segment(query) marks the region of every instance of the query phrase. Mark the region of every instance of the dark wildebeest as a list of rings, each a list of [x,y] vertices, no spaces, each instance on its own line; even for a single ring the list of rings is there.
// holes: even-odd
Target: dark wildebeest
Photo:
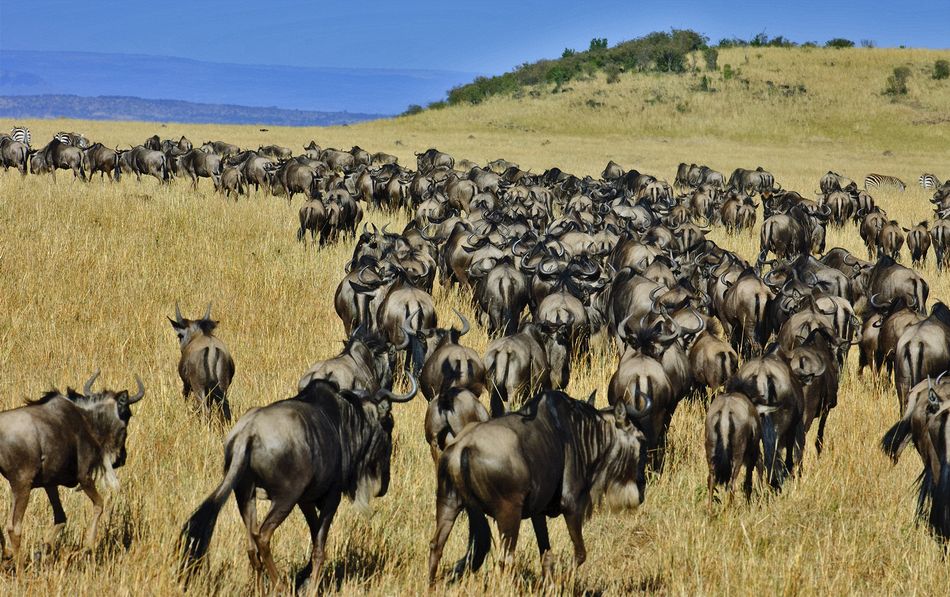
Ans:
[[[179,156],[179,168],[185,172],[192,181],[193,188],[198,189],[198,180],[202,177],[211,178],[216,188],[220,186],[220,179],[222,171],[222,158],[215,153],[210,153],[200,150],[193,149]]]
[[[114,174],[118,160],[118,152],[105,146],[98,142],[93,145],[84,151],[87,164],[89,169],[88,173],[91,178],[95,172],[100,172],[100,179],[104,178],[105,173],[109,175],[111,180],[114,180]]]
[[[128,150],[119,152],[113,176],[114,180],[120,180],[122,172],[133,172],[136,176],[137,180],[141,180],[141,174],[150,175],[163,183],[168,181],[170,177],[169,172],[168,157],[160,151],[149,150],[143,146],[138,146]]]
[[[464,388],[450,388],[440,392],[436,398],[430,402],[427,408],[424,425],[426,441],[429,447],[434,462],[437,468],[439,458],[446,447],[450,443],[470,424],[487,421],[490,417],[488,412],[475,394]]]
[[[225,194],[228,199],[233,192],[235,201],[238,200],[239,195],[246,194],[246,189],[244,177],[242,170],[236,167],[227,167],[222,170],[220,178],[216,183],[216,190]]]
[[[11,542],[8,550],[0,532],[0,550],[19,561],[23,518],[32,488],[44,488],[53,510],[54,529],[48,543],[55,545],[65,526],[66,518],[60,499],[58,486],[79,487],[93,503],[94,510],[85,538],[86,548],[93,549],[99,517],[103,510],[103,501],[96,488],[96,480],[101,479],[113,489],[119,485],[114,469],[124,465],[126,458],[125,442],[132,413],[129,407],[144,397],[144,389],[137,377],[138,392],[131,397],[127,391],[116,392],[109,390],[93,393],[92,386],[98,376],[98,371],[85,383],[82,395],[69,388],[65,394],[53,390],[19,408],[0,412],[0,472],[10,483],[13,500],[10,522],[5,530]]]
[[[213,334],[219,322],[211,320],[211,303],[201,319],[194,320],[184,319],[176,302],[176,319],[168,318],[178,338],[181,349],[181,358],[178,365],[179,374],[183,384],[182,395],[187,398],[192,393],[196,394],[203,412],[209,416],[213,407],[220,407],[224,420],[230,423],[231,415],[227,395],[235,370],[234,363],[231,356],[223,342]]]
[[[0,137],[0,163],[6,171],[9,167],[13,167],[20,171],[21,175],[26,175],[28,165],[30,149],[28,145],[14,139],[6,134]]]
[[[55,180],[56,169],[72,170],[74,177],[78,177],[82,180],[87,180],[86,175],[86,163],[84,151],[76,146],[65,144],[55,138],[37,153],[43,154],[45,162],[48,165],[50,173]]]
[[[344,390],[375,392],[382,388],[391,389],[396,350],[403,350],[408,343],[408,338],[403,346],[390,344],[383,335],[369,331],[360,325],[346,341],[343,351],[336,357],[314,363],[302,377],[298,383],[298,390],[302,391],[315,379],[331,381]]]
[[[634,422],[645,413],[628,404],[620,403],[604,412],[558,391],[547,391],[538,395],[517,412],[469,427],[443,452],[438,464],[436,529],[430,545],[429,583],[435,583],[444,546],[462,508],[468,512],[470,536],[466,556],[455,566],[458,574],[469,566],[475,571],[481,566],[490,547],[491,536],[485,515],[495,518],[499,529],[503,553],[499,561],[503,567],[512,561],[522,519],[531,518],[541,556],[543,573],[549,574],[554,563],[548,534],[546,517],[564,516],[574,547],[574,565],[582,565],[587,555],[582,533],[583,525],[597,503],[604,500],[613,508],[631,508],[641,505],[645,494],[645,438]],[[642,410],[650,410],[648,400]]]
[[[907,395],[911,388],[928,377],[935,376],[950,369],[950,310],[943,302],[937,302],[932,308],[929,317],[907,327],[897,342],[894,359],[894,380],[897,391],[900,409],[904,410]]]
[[[221,141],[210,141],[203,144],[200,148],[202,152],[215,154],[224,159],[240,153],[240,148],[236,145]]]
[[[182,570],[188,579],[207,552],[217,517],[229,494],[233,492],[247,530],[248,554],[251,566],[259,576],[265,572],[276,586],[282,584],[270,547],[272,534],[296,506],[302,511],[311,533],[312,556],[305,569],[298,574],[298,585],[304,585],[312,578],[319,579],[324,561],[327,534],[341,499],[345,494],[360,510],[367,510],[371,499],[385,495],[389,486],[393,422],[391,403],[410,401],[416,392],[415,380],[411,377],[412,389],[405,396],[383,389],[373,394],[341,391],[331,382],[316,379],[294,397],[251,410],[240,419],[225,440],[224,479],[184,524],[180,544],[183,553]],[[272,506],[258,528],[256,518],[256,492],[263,489]]]
[[[746,469],[743,490],[747,501],[751,498],[753,475],[753,470],[757,470],[761,479],[763,467],[759,446],[762,434],[760,415],[758,408],[746,395],[739,393],[718,394],[711,402],[707,411],[705,426],[705,445],[708,468],[708,497],[710,507],[713,502],[716,485],[725,485],[730,499],[733,495],[735,482],[743,465]]]
[[[292,158],[292,152],[290,148],[276,145],[268,145],[266,146],[259,146],[258,152],[260,155],[272,157],[284,160]]]
[[[919,267],[924,265],[931,245],[931,236],[928,227],[928,221],[924,220],[912,228],[907,233],[906,240],[907,248],[911,255],[912,264]]]
[[[552,389],[551,372],[545,348],[547,343],[556,339],[557,330],[544,330],[536,324],[527,323],[519,333],[494,340],[488,346],[483,361],[490,398],[490,407],[493,416],[499,416],[504,413],[509,402],[516,401],[518,407],[536,394],[539,389]],[[565,344],[568,339],[562,334]],[[564,345],[565,352],[570,348]],[[562,325],[559,329],[565,329]]]
[[[306,234],[309,230],[312,242],[316,242],[316,234],[321,234],[320,245],[326,244],[328,237],[326,230],[327,220],[327,211],[323,202],[319,199],[310,199],[302,205],[298,213],[300,225],[297,235],[298,241],[304,241]]]

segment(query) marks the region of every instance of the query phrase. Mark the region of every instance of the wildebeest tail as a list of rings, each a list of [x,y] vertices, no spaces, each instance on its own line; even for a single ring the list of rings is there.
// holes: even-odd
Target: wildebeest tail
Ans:
[[[729,413],[720,414],[720,419],[717,423],[716,428],[718,431],[716,435],[716,442],[713,457],[713,463],[714,477],[717,484],[725,484],[730,480],[732,471],[732,460],[730,450],[731,441],[735,430],[734,424]]]
[[[908,439],[911,431],[910,421],[906,418],[902,418],[886,432],[881,441],[880,446],[883,452],[896,462],[901,451]]]
[[[778,462],[777,447],[777,438],[775,426],[771,414],[764,414],[761,416],[762,428],[762,435],[763,453],[765,461],[765,466],[769,483],[776,489],[781,487],[783,479],[782,478],[783,468],[782,463]]]
[[[503,413],[505,405],[509,399],[507,384],[508,371],[510,363],[510,353],[504,350],[498,353],[487,372],[487,377],[491,386],[491,393],[490,402],[492,409],[492,415],[497,416],[501,414],[494,412],[500,408]]]
[[[162,173],[162,180],[166,182],[169,181],[169,170],[167,161],[167,157],[163,157],[161,161]]]
[[[236,485],[247,472],[249,462],[251,437],[241,436],[232,441],[226,450],[225,476],[221,483],[202,503],[183,526],[179,541],[179,551],[181,555],[180,572],[187,579],[193,572],[196,564],[202,559],[207,552],[219,512]]]

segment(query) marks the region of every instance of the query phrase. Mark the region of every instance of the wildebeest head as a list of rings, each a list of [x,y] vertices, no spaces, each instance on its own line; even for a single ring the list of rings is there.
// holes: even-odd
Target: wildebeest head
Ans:
[[[183,318],[177,303],[176,304],[176,314],[175,319],[168,318],[174,330],[182,348],[188,345],[191,340],[200,335],[211,335],[216,327],[218,322],[211,319],[211,303],[208,304],[205,314],[200,319],[192,320]]]
[[[359,511],[367,512],[371,498],[383,497],[387,493],[390,480],[390,465],[392,449],[392,431],[395,423],[392,414],[392,404],[410,401],[417,394],[418,384],[415,378],[409,375],[410,388],[407,393],[400,395],[384,388],[372,394],[360,391],[352,392],[341,392],[342,396],[359,400],[364,416],[369,424],[364,427],[364,431],[370,434],[364,450],[355,463],[353,477],[345,488],[345,492]]]
[[[95,393],[92,388],[100,373],[98,369],[84,385],[82,395],[72,391],[67,392],[67,398],[83,409],[93,431],[99,440],[103,458],[100,472],[106,484],[113,488],[117,487],[118,481],[112,469],[124,466],[126,459],[126,446],[127,428],[132,416],[131,405],[144,398],[144,387],[140,379],[136,376],[137,392],[131,396],[127,390],[117,391],[104,389]]]

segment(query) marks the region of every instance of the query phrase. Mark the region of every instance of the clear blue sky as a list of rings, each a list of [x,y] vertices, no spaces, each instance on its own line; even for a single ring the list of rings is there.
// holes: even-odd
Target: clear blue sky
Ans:
[[[879,46],[949,47],[950,0],[910,1],[895,0],[770,2],[705,0],[659,1],[503,1],[487,0],[437,2],[372,0],[291,2],[285,0],[223,1],[215,0],[85,0],[0,0],[0,50],[66,50],[163,55],[218,62],[320,66],[437,69],[498,74],[521,62],[559,55],[565,47],[584,49],[592,37],[606,37],[611,44],[656,30],[692,28],[716,41],[724,36],[749,38],[760,31],[798,41],[824,41],[833,37],[874,40]]]

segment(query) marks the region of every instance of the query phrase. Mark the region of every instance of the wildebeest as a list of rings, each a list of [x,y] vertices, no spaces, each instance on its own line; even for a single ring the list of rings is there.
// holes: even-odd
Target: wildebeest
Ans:
[[[341,389],[374,393],[381,388],[392,389],[393,366],[395,362],[395,352],[406,347],[389,344],[384,337],[361,326],[348,338],[341,353],[336,357],[315,363],[307,370],[298,383],[298,390],[303,391],[310,382],[316,379],[331,381]]]
[[[913,265],[920,267],[924,265],[931,245],[931,236],[928,227],[928,221],[924,220],[912,228],[907,233],[906,242],[909,253],[910,253]]]
[[[227,158],[240,153],[240,148],[236,145],[221,141],[210,141],[205,143],[199,148],[203,152],[217,154],[220,158]]]
[[[639,507],[645,497],[645,438],[635,423],[649,408],[648,400],[641,411],[630,404],[620,403],[604,412],[558,391],[548,391],[538,395],[517,412],[468,427],[443,453],[439,460],[436,507],[436,529],[430,545],[429,583],[435,583],[444,546],[459,513],[465,508],[470,520],[469,551],[456,567],[457,573],[469,566],[475,571],[480,567],[490,547],[491,536],[485,515],[495,518],[501,535],[502,567],[512,561],[522,519],[530,518],[537,538],[544,573],[549,574],[554,563],[547,528],[547,517],[564,516],[574,547],[574,565],[581,565],[587,556],[582,533],[583,523],[590,515],[594,505],[604,499],[613,508]]]
[[[211,320],[211,304],[209,303],[205,313],[200,319],[192,320],[183,318],[176,302],[175,319],[168,318],[180,344],[181,356],[178,366],[179,375],[183,383],[182,395],[186,398],[193,393],[197,396],[201,410],[209,416],[213,407],[220,407],[224,420],[230,423],[231,415],[227,395],[235,370],[233,359],[223,342],[213,334],[219,322]]]
[[[544,330],[536,324],[528,323],[516,334],[496,339],[489,344],[482,362],[486,373],[486,384],[489,390],[492,416],[500,416],[507,409],[506,405],[510,402],[516,402],[519,406],[536,394],[539,389],[552,389],[551,372],[545,344],[556,340],[557,330]],[[565,353],[569,347],[564,346]]]
[[[148,149],[143,146],[138,146],[131,149],[118,152],[113,179],[119,180],[123,172],[130,172],[136,175],[137,180],[141,180],[141,174],[150,175],[163,183],[168,181],[170,177],[168,161],[168,157],[163,152]]]
[[[344,495],[365,511],[371,499],[385,495],[389,485],[393,422],[391,403],[410,401],[417,390],[411,377],[412,389],[403,396],[384,389],[372,394],[339,390],[331,381],[315,380],[295,396],[246,412],[225,439],[224,478],[218,486],[188,519],[181,533],[182,571],[188,579],[207,552],[218,514],[232,491],[247,530],[248,554],[251,566],[259,576],[266,572],[273,584],[282,585],[270,548],[272,534],[296,506],[301,509],[310,529],[313,546],[312,556],[307,566],[298,576],[299,585],[319,576],[324,562],[326,536],[341,499]],[[258,528],[256,522],[256,490],[264,490],[272,506]]]
[[[747,501],[751,496],[754,470],[758,471],[760,478],[762,473],[762,462],[759,444],[762,434],[760,416],[756,406],[746,395],[739,393],[724,393],[714,397],[708,408],[705,423],[705,446],[708,469],[708,498],[711,506],[716,485],[725,485],[731,500],[734,489],[734,484],[743,465],[746,469],[743,490]]]
[[[69,389],[64,393],[53,390],[19,408],[0,412],[0,472],[10,484],[13,501],[10,519],[6,532],[11,544],[8,549],[0,532],[0,550],[19,561],[23,518],[32,488],[44,488],[53,511],[54,530],[49,543],[57,543],[66,523],[66,515],[60,501],[59,486],[79,487],[93,503],[93,514],[85,536],[85,544],[88,549],[93,549],[99,519],[103,510],[103,502],[95,483],[100,479],[113,489],[119,485],[114,469],[124,465],[126,458],[125,442],[132,413],[130,407],[144,396],[144,387],[137,377],[138,392],[132,396],[126,391],[105,390],[93,393],[92,387],[99,374],[98,370],[85,384],[81,394]]]
[[[30,150],[29,146],[25,143],[18,141],[7,135],[0,135],[0,163],[6,171],[9,167],[13,167],[20,171],[21,175],[27,175],[27,170]]]
[[[928,377],[937,375],[950,368],[950,310],[943,302],[936,302],[932,308],[929,317],[908,327],[901,335],[896,347],[894,359],[894,379],[901,410],[904,408],[907,395],[911,388]]]
[[[238,200],[239,195],[246,194],[246,189],[244,177],[242,172],[239,168],[233,167],[225,167],[222,171],[219,179],[216,183],[216,190],[224,193],[229,199],[233,192],[235,201]]]
[[[441,391],[435,399],[430,402],[427,408],[424,425],[425,438],[428,445],[435,465],[438,466],[439,457],[446,447],[450,443],[470,424],[487,421],[490,415],[476,395],[467,389],[454,387]]]
[[[76,146],[63,143],[54,138],[51,142],[38,151],[43,157],[45,163],[49,169],[48,171],[55,180],[56,169],[72,170],[74,177],[78,177],[82,180],[86,181],[86,159],[82,149]]]
[[[114,174],[118,160],[118,152],[105,146],[101,143],[97,142],[84,151],[86,160],[89,170],[88,174],[90,177],[98,171],[102,179],[107,173],[111,179],[114,180]]]

